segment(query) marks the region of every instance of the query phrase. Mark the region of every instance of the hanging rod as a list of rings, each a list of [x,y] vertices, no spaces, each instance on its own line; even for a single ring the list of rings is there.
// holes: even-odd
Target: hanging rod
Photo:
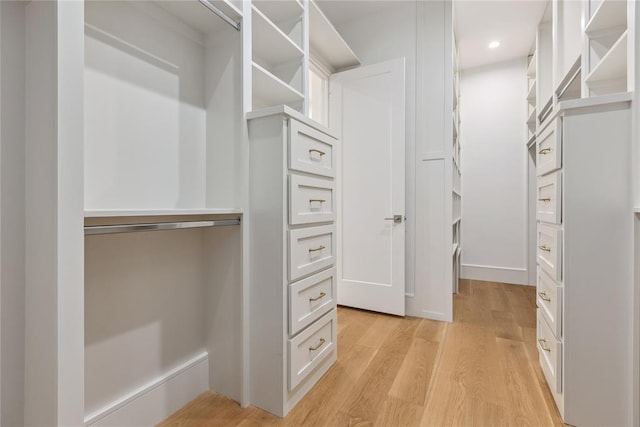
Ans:
[[[196,228],[226,226],[239,225],[241,221],[240,217],[233,219],[212,220],[200,221],[170,222],[161,223],[139,224],[129,224],[98,226],[85,226],[84,231],[85,235],[111,234],[118,233],[124,233],[148,231],[170,230]]]
[[[240,31],[240,23],[236,21],[230,17],[220,9],[208,0],[199,0],[200,3],[227,23],[228,24],[238,31]]]

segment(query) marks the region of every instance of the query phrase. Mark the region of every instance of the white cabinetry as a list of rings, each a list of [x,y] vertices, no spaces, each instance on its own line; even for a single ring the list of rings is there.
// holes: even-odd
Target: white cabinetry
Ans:
[[[612,96],[608,102],[590,103],[586,100],[567,101],[560,103],[554,116],[538,136],[538,286],[537,290],[539,362],[564,421],[572,425],[631,425],[631,400],[624,398],[631,392],[632,308],[630,303],[633,293],[633,257],[629,256],[633,246],[633,220],[631,190],[631,117],[629,95],[625,101]]]
[[[327,129],[309,120],[286,106],[248,114],[250,145],[250,276],[250,366],[251,400],[253,404],[280,416],[285,416],[311,388],[336,360],[336,299],[335,250],[336,234],[334,206],[336,140]]]

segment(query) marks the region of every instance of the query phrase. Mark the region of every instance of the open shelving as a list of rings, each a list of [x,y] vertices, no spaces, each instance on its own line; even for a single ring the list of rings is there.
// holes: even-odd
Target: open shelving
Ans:
[[[309,10],[309,37],[310,55],[319,60],[328,68],[333,72],[350,68],[360,64],[359,59],[328,19],[315,2],[311,0],[308,4]]]
[[[585,33],[588,35],[593,35],[599,32],[619,28],[626,29],[627,7],[627,2],[618,0],[602,0],[599,6],[593,13],[585,27]]]
[[[586,77],[585,81],[590,90],[596,94],[620,92],[626,91],[627,87],[627,31],[625,31],[602,58]]]

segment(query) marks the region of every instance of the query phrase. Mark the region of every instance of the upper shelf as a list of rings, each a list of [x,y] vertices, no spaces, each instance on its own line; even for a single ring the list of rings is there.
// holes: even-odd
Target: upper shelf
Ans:
[[[531,57],[528,64],[527,72],[527,76],[530,78],[535,78],[536,76],[536,62],[537,58],[535,52]]]
[[[258,56],[261,60],[267,60],[272,64],[284,64],[303,57],[304,53],[301,48],[297,45],[284,33],[267,18],[260,10],[253,6],[252,11],[252,39],[254,56]]]
[[[216,31],[222,28],[226,28],[227,24],[219,17],[211,11],[207,11],[207,5],[211,5],[220,11],[234,22],[238,23],[242,21],[242,13],[233,3],[228,0],[202,0],[200,1],[157,1],[156,4],[167,11],[176,16],[192,27],[206,34]]]
[[[627,1],[613,0],[603,0],[600,4],[585,27],[585,33],[592,34],[599,31],[621,27],[626,27],[627,13]]]
[[[627,58],[627,31],[625,31],[598,64],[594,67],[585,80],[588,85],[598,85],[609,82],[613,85],[617,85],[621,80],[625,80],[624,84],[626,88]]]
[[[141,217],[164,216],[181,216],[206,215],[242,214],[242,209],[236,208],[224,208],[220,209],[161,209],[125,210],[84,210],[84,218],[106,218],[129,217]]]
[[[532,84],[530,86],[527,96],[527,100],[531,105],[535,105],[536,103],[536,89],[537,85],[535,79]]]
[[[337,71],[359,65],[360,61],[325,15],[313,1],[309,1],[309,39],[310,49],[313,56],[317,55],[325,64],[333,69],[332,71]]]
[[[303,15],[304,9],[303,5],[297,0],[255,0],[251,3],[256,7],[266,16],[275,23],[297,19]]]

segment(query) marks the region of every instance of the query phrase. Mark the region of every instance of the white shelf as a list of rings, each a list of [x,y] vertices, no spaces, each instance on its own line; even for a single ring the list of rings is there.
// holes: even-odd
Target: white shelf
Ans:
[[[242,214],[243,210],[239,208],[222,208],[218,209],[176,209],[158,210],[154,209],[140,210],[84,210],[84,218],[136,217],[171,216],[183,216],[206,215],[240,214]]]
[[[455,242],[452,246],[452,256],[455,256],[458,248],[458,244],[456,243]]]
[[[309,1],[309,43],[312,56],[319,56],[319,59],[335,71],[356,66],[361,63],[355,54],[341,36],[325,15],[313,1]]]
[[[254,5],[252,8],[252,34],[253,52],[254,60],[257,57],[274,65],[290,63],[303,57],[305,52],[297,45],[259,10]]]
[[[527,96],[527,100],[530,104],[535,105],[536,99],[536,89],[537,85],[536,84],[536,80],[533,80],[533,82],[530,87]]]
[[[172,14],[178,17],[184,22],[206,34],[229,26],[223,20],[212,12],[207,10],[205,6],[197,1],[157,1],[156,4]],[[242,21],[242,12],[237,8],[228,0],[208,0],[208,2],[220,10],[237,23]]]
[[[252,4],[256,7],[270,20],[275,23],[290,21],[297,19],[303,16],[304,9],[303,5],[297,0],[254,0]]]
[[[527,123],[528,126],[534,126],[535,128],[536,122],[536,109],[533,109],[529,115],[526,123]]]
[[[300,92],[293,88],[259,65],[254,62],[252,65],[252,81],[254,101],[257,100],[273,105],[285,104],[289,105],[301,103],[305,97]],[[255,102],[253,104],[261,104]]]
[[[586,78],[585,81],[589,86],[594,85],[600,85],[604,82],[615,82],[625,78],[626,81],[627,65],[627,31],[625,31],[601,60],[593,69]]]
[[[529,148],[533,145],[534,145],[536,141],[536,137],[535,133],[528,139],[527,143],[527,147]]]
[[[528,65],[527,72],[527,76],[531,78],[535,78],[536,76],[536,59],[537,61],[536,53],[534,53],[531,58]]]
[[[603,0],[597,10],[593,13],[591,18],[585,27],[585,33],[591,35],[596,32],[609,29],[620,28],[625,28],[627,24],[627,1],[615,0]]]

